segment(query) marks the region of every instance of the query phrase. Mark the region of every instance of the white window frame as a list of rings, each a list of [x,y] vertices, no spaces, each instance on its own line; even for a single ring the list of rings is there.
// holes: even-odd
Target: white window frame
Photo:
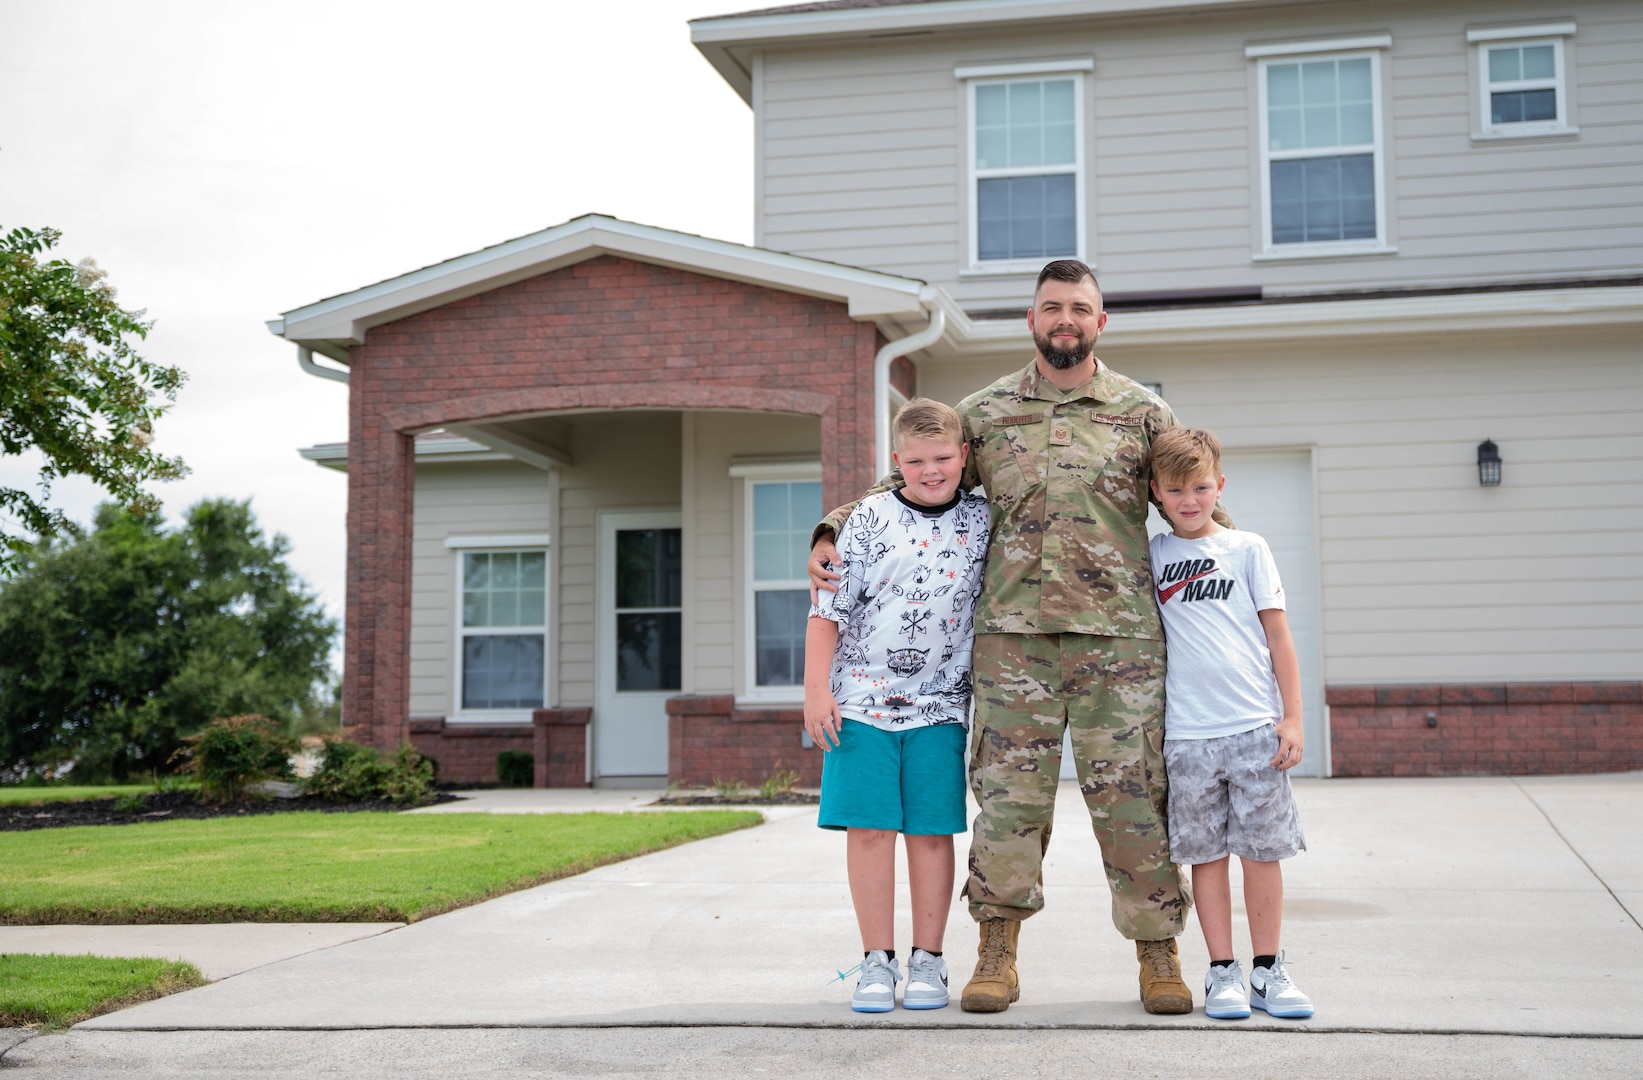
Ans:
[[[1342,41],[1246,47],[1246,56],[1256,60],[1262,247],[1252,258],[1257,261],[1298,258],[1339,257],[1395,253],[1387,240],[1386,164],[1381,69],[1381,52],[1390,45],[1390,37],[1369,37]],[[1363,57],[1370,61],[1373,143],[1274,153],[1270,150],[1267,69],[1272,64],[1302,63],[1318,60],[1349,60]],[[1364,153],[1372,153],[1376,223],[1376,236],[1364,239],[1276,244],[1272,240],[1271,162]]]
[[[1579,129],[1571,123],[1568,70],[1566,60],[1565,38],[1575,35],[1575,23],[1556,24],[1473,30],[1467,32],[1467,40],[1474,48],[1473,58],[1477,68],[1477,127],[1472,137],[1481,140],[1491,140],[1577,134]],[[1503,47],[1522,48],[1549,45],[1553,48],[1554,74],[1551,79],[1526,80],[1496,84],[1490,79],[1489,54],[1491,49]],[[1554,89],[1558,113],[1553,120],[1531,121],[1497,124],[1492,119],[1492,92],[1509,92],[1534,89]]]
[[[450,723],[531,723],[533,710],[520,708],[472,709],[463,706],[465,640],[473,630],[481,635],[524,634],[540,630],[543,638],[543,675],[542,708],[550,705],[549,688],[551,683],[553,606],[552,561],[549,557],[550,537],[546,534],[525,535],[455,536],[446,538],[444,545],[454,556],[454,593],[452,611],[453,649]],[[543,623],[537,626],[467,628],[463,622],[464,558],[467,554],[540,553],[544,558],[544,600]]]
[[[756,593],[762,591],[809,589],[808,578],[775,582],[757,582],[754,577],[754,489],[757,484],[775,483],[814,482],[823,478],[820,463],[778,463],[733,465],[729,474],[742,482],[742,518],[740,531],[742,552],[739,585],[742,595],[742,643],[741,647],[742,667],[741,690],[737,695],[737,700],[755,704],[786,704],[803,703],[803,683],[790,686],[761,687],[757,683],[757,650]]]
[[[955,69],[955,76],[965,83],[965,152],[967,213],[969,237],[967,275],[1037,273],[1049,257],[983,260],[979,256],[979,181],[1017,176],[1074,175],[1075,252],[1053,258],[1074,258],[1094,266],[1086,251],[1086,113],[1085,109],[1086,73],[1093,71],[1094,59],[1082,59],[990,65],[962,66]],[[982,85],[1053,81],[1072,79],[1074,98],[1074,162],[1069,165],[990,169],[976,168],[976,88]]]

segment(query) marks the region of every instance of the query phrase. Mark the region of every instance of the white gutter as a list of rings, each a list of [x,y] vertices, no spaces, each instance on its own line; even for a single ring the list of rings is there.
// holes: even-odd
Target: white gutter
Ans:
[[[299,344],[297,348],[299,365],[303,371],[311,375],[340,382],[347,385],[350,381],[350,375],[347,371],[319,366],[312,360],[312,350],[305,346]]]
[[[889,413],[889,374],[892,361],[933,344],[942,337],[946,323],[945,310],[938,304],[933,307],[928,326],[914,335],[891,342],[879,350],[874,360],[875,480],[888,474],[891,467],[891,425]]]

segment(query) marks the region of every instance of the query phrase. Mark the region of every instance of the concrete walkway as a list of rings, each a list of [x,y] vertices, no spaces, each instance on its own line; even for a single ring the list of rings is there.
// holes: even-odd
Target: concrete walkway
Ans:
[[[1035,1046],[1076,1055],[1128,1028],[1255,1052],[1234,1031],[1270,1044],[1261,1061],[1299,1032],[1328,1034],[1341,1068],[1313,1075],[1358,1075],[1369,1046],[1410,1045],[1406,1063],[1439,1061],[1438,1044],[1363,1032],[1441,1036],[1460,1073],[1400,1070],[1399,1075],[1482,1074],[1483,1047],[1512,1045],[1501,1060],[1550,1061],[1593,1075],[1643,1074],[1643,899],[1643,773],[1594,777],[1299,781],[1296,788],[1311,849],[1288,864],[1285,942],[1292,974],[1319,1006],[1308,1022],[1147,1016],[1136,1001],[1134,949],[1111,928],[1100,861],[1074,788],[1064,784],[1046,871],[1047,908],[1022,931],[1022,1002],[993,1017],[948,1010],[866,1017],[848,1011],[849,984],[833,978],[859,958],[840,837],[814,828],[814,809],[776,810],[767,825],[605,868],[452,913],[245,971],[203,988],[91,1020],[66,1036],[35,1040],[7,1053],[5,1063],[48,1065],[120,1045],[139,1058],[165,1045],[235,1047],[277,1031],[331,1033],[324,1045],[370,1054],[364,1029],[397,1029],[398,1042],[430,1064],[467,1028],[578,1029],[574,1043],[629,1058],[633,1076],[662,1061],[634,1056],[633,1040],[601,1042],[603,1028],[757,1026],[783,1029],[959,1028],[990,1045],[1032,1027],[1061,1033]],[[947,948],[956,983],[968,976],[975,938],[970,919],[955,903]],[[1180,940],[1189,982],[1200,983],[1207,959],[1195,923]],[[515,1032],[521,1063],[552,1047]],[[682,1048],[689,1038],[648,1033],[645,1042]],[[716,1044],[758,1045],[758,1037],[725,1035]],[[637,793],[587,792],[588,801]],[[120,952],[116,943],[97,941],[95,952]]]

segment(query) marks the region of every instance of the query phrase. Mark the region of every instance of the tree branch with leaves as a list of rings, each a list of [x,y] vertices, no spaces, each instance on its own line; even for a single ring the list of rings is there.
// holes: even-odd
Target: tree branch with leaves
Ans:
[[[61,510],[49,506],[52,481],[71,474],[89,477],[139,518],[159,511],[159,500],[143,484],[179,478],[188,472],[180,457],[166,457],[151,449],[154,425],[187,377],[179,368],[147,361],[134,348],[153,324],[143,321],[144,312],[121,309],[103,271],[89,258],[77,264],[47,256],[61,237],[56,229],[13,228],[0,237],[0,452],[13,457],[36,449],[42,457],[38,493],[0,485],[0,578],[14,573],[33,545],[25,533],[47,538],[66,530],[70,523]]]

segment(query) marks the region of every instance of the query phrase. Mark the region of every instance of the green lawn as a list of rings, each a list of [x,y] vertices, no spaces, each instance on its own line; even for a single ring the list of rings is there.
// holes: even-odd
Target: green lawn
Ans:
[[[150,793],[155,789],[151,783],[138,784],[94,786],[0,786],[0,806],[33,805],[51,802],[74,801],[113,797],[137,793]]]
[[[51,829],[3,834],[0,840],[0,924],[108,924],[204,922],[413,921],[604,864],[760,823],[761,814],[740,810],[674,812],[499,815],[488,814],[292,813],[243,818]]]
[[[0,954],[0,1027],[39,1024],[52,1031],[108,1011],[204,984],[204,979],[193,965],[183,962],[156,959],[58,955]]]

